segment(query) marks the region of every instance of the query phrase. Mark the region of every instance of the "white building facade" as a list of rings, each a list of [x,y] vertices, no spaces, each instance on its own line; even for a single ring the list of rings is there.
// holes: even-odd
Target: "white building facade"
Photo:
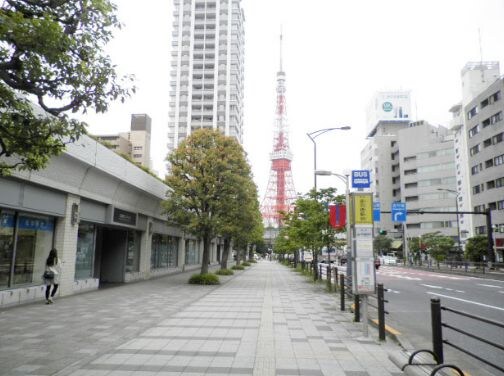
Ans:
[[[225,135],[235,137],[241,144],[243,140],[244,21],[244,16],[240,0],[174,0],[172,54],[170,81],[169,123],[168,130],[168,151],[172,150],[178,146],[179,142],[189,136],[193,130],[201,128],[219,129]]]
[[[42,279],[46,259],[51,248],[55,247],[62,262],[62,272],[58,294],[69,295],[98,288],[102,284],[131,282],[182,271],[200,269],[202,260],[202,242],[168,222],[162,208],[168,187],[162,182],[89,137],[83,135],[79,140],[68,145],[64,153],[52,159],[44,170],[15,172],[11,177],[0,177],[0,307],[8,306],[43,299],[45,290]],[[220,258],[221,247],[216,239],[211,243],[210,262],[215,264]]]

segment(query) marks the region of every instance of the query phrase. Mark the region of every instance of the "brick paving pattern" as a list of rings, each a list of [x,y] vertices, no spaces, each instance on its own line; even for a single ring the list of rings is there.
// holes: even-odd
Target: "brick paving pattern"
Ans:
[[[195,286],[187,284],[188,273],[181,274],[59,299],[52,306],[41,303],[20,306],[0,311],[0,375],[118,376],[221,375],[288,376],[295,375],[318,376],[397,376],[402,374],[388,359],[388,352],[398,350],[392,343],[380,344],[372,336],[364,339],[359,324],[351,323],[351,314],[339,312],[336,294],[329,295],[321,288],[283,266],[273,262],[262,261],[231,277],[221,277],[222,286]]]

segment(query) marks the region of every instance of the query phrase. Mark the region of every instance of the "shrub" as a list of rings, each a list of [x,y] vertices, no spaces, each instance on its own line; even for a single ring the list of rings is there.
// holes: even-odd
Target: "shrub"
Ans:
[[[248,260],[249,263],[257,263],[257,260],[253,259]]]
[[[242,262],[241,265],[244,266],[250,266],[251,264],[249,262],[245,261],[246,262]]]
[[[208,274],[193,274],[189,280],[189,284],[211,285],[216,285],[220,284],[219,279],[217,275],[208,273]]]
[[[215,274],[220,275],[232,275],[235,273],[232,270],[228,269],[221,269],[216,272],[215,273]]]
[[[244,270],[245,268],[244,266],[240,265],[235,265],[230,269],[235,270]]]

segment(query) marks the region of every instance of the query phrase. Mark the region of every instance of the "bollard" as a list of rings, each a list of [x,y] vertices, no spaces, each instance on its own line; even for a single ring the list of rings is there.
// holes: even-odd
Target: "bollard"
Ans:
[[[378,317],[379,340],[383,341],[386,339],[385,328],[385,309],[384,292],[384,288],[383,284],[378,284],[377,287],[378,287],[377,292],[378,315]]]
[[[334,288],[336,292],[338,288],[338,269],[339,268],[335,267],[334,274]]]
[[[331,277],[331,268],[329,263],[326,270],[327,276],[326,281],[327,279],[327,285],[330,292],[331,290],[331,286],[332,282]]]
[[[356,294],[354,296],[354,321],[356,322],[360,322],[360,296]]]
[[[322,264],[320,264],[319,267],[319,278],[317,279],[322,280]]]
[[[341,311],[345,311],[345,276],[342,274],[340,274],[340,298],[341,302],[340,309]]]
[[[443,346],[442,330],[441,307],[440,298],[431,298],[431,317],[432,331],[433,351],[437,358],[438,364],[444,363]]]

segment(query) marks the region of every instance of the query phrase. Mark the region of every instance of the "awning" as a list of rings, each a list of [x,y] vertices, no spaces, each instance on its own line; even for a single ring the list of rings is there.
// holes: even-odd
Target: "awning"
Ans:
[[[398,249],[402,247],[402,243],[404,243],[400,240],[395,240],[393,241],[392,242],[390,248],[393,249]]]

